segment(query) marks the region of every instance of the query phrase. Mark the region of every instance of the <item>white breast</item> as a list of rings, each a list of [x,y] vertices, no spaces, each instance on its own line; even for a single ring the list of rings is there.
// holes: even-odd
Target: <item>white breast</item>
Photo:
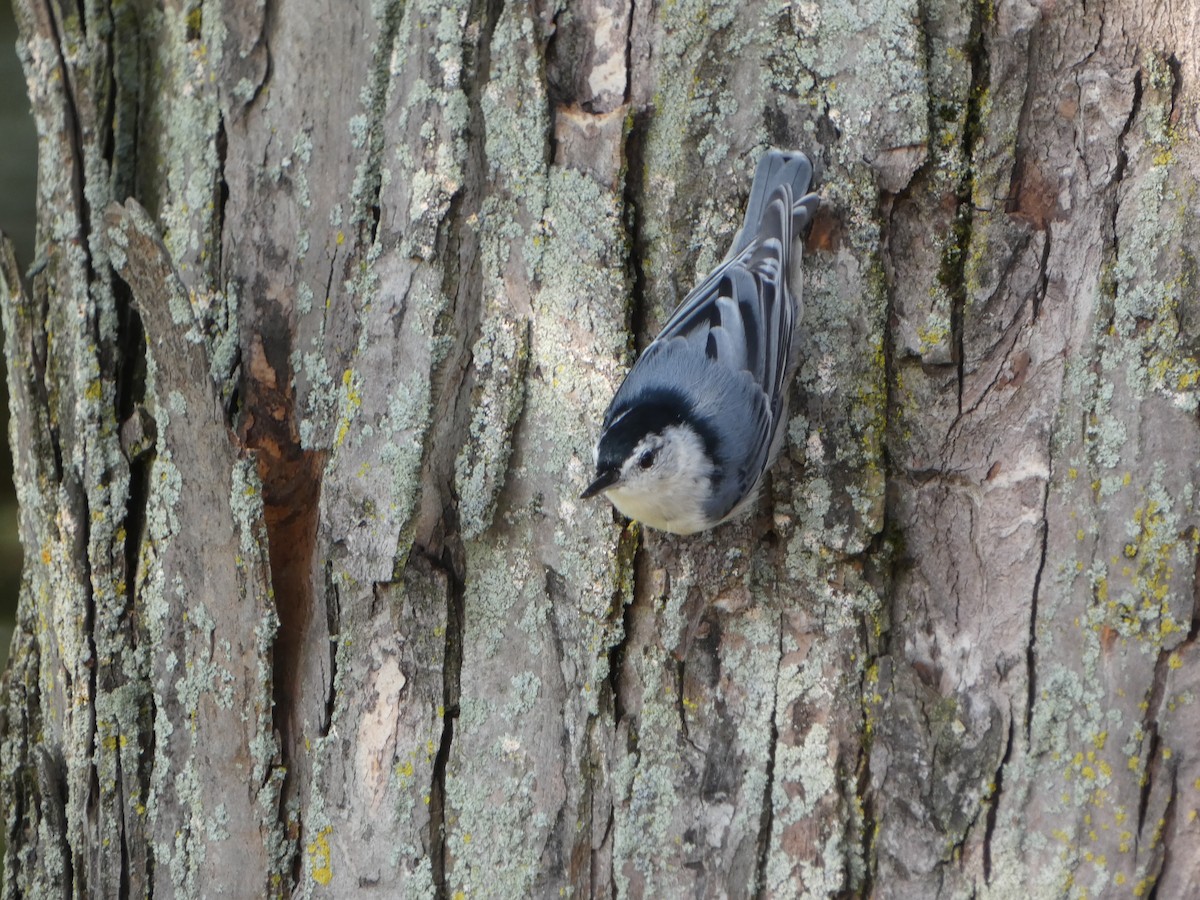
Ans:
[[[662,479],[657,490],[650,492],[625,486],[614,487],[607,492],[607,497],[623,515],[656,529],[681,534],[691,534],[710,526],[703,512],[701,501],[705,494],[705,485],[696,479],[683,479]]]

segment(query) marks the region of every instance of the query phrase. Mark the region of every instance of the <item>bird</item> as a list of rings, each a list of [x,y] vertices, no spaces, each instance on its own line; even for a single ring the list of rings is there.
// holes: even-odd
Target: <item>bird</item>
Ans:
[[[686,296],[625,377],[607,408],[593,455],[595,474],[580,499],[603,495],[625,516],[657,530],[686,535],[709,529],[738,516],[754,503],[765,475],[781,450],[791,382],[797,367],[797,327],[802,315],[801,289],[791,290],[793,260],[793,238],[809,225],[819,205],[819,195],[809,192],[813,167],[803,152],[769,150],[760,158],[751,187],[743,224],[723,261]]]

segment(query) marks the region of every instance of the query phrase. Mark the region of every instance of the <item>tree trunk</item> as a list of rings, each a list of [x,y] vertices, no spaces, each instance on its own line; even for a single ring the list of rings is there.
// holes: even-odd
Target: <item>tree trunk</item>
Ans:
[[[40,136],[39,258],[26,280],[4,256],[6,350],[26,569],[12,657],[0,697],[0,789],[7,839],[4,896],[146,895],[747,897],[1190,896],[1200,892],[1200,661],[1196,644],[1200,362],[1196,205],[1199,6],[1185,2],[631,3],[380,2],[336,9],[297,3],[17,2],[23,60]],[[789,446],[753,516],[692,538],[640,531],[601,502],[581,503],[600,417],[634,351],[731,242],[759,153],[772,145],[810,153],[824,201],[805,254],[805,337]]]

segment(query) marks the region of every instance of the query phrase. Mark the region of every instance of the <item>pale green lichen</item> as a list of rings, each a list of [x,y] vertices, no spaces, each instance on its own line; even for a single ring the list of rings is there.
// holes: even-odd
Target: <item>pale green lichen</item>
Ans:
[[[234,86],[232,90],[232,95],[235,100],[244,105],[249,103],[253,98],[257,92],[258,86],[248,78],[242,77]]]
[[[171,37],[151,43],[155,66],[166,82],[148,109],[153,131],[162,134],[161,167],[157,173],[156,186],[164,201],[160,214],[164,229],[164,242],[188,285],[204,281],[202,274],[193,270],[209,265],[220,257],[214,242],[219,239],[213,224],[215,213],[212,187],[220,173],[216,138],[220,113],[213,74],[220,71],[222,49],[227,35],[220,15],[203,16],[199,42],[184,40],[188,25],[182,11],[165,9],[155,24]]]
[[[226,290],[214,292],[211,296],[208,308],[202,320],[207,338],[206,345],[210,372],[223,400],[228,400],[237,385],[239,374],[237,370],[241,351],[240,343],[239,296],[236,285],[231,283]]]
[[[316,423],[326,423],[333,420],[339,401],[339,392],[333,377],[328,368],[328,363],[323,353],[317,351],[302,353],[297,349],[291,356],[291,366],[293,371],[303,376],[309,388],[305,395],[305,408],[301,414],[298,429],[301,447],[307,450],[316,449],[321,442]]]
[[[313,310],[314,293],[310,284],[306,282],[300,282],[297,287],[297,311],[302,316],[308,316]]]
[[[482,893],[504,896],[527,896],[534,892],[535,879],[540,875],[539,848],[535,842],[519,840],[519,836],[530,832],[544,832],[551,823],[535,806],[534,797],[535,778],[532,771],[522,766],[510,767],[513,774],[497,771],[494,765],[487,780],[490,790],[505,798],[505,803],[496,803],[486,798],[472,781],[474,777],[483,778],[482,772],[467,771],[461,779],[452,774],[447,775],[446,789],[447,799],[459,816],[458,826],[447,831],[446,840],[447,852],[455,861],[446,886],[452,895]]]
[[[235,460],[231,474],[229,502],[238,539],[241,558],[262,565],[267,561],[264,553],[265,539],[262,485],[255,460],[249,456]],[[271,616],[267,616],[266,627],[270,627]]]
[[[611,776],[614,796],[622,800],[615,810],[614,857],[629,862],[655,892],[665,895],[671,893],[673,861],[661,852],[678,828],[673,817],[682,800],[677,791],[677,763],[673,740],[653,739],[638,743],[638,753],[621,757]],[[674,679],[669,676],[672,667],[665,655],[646,653],[639,662],[644,697],[637,731],[648,736],[676,735],[678,729]],[[628,895],[632,887],[628,870],[622,865],[613,872],[619,894]]]
[[[478,574],[467,590],[465,601],[470,614],[465,624],[464,643],[487,658],[495,654],[503,638],[504,624],[512,617],[515,607],[539,600],[541,585],[532,580],[529,564],[528,552],[524,547],[510,545],[507,541],[499,540],[494,545],[473,544],[468,547],[468,565]]]
[[[529,330],[527,321],[510,321],[498,308],[487,311],[481,335],[474,348],[473,363],[482,383],[477,390],[469,436],[458,456],[455,466],[455,488],[460,499],[460,522],[464,540],[474,540],[490,526],[507,469],[512,449],[513,430],[523,408],[526,374],[529,355]]]
[[[391,79],[392,50],[397,39],[397,30],[404,16],[405,4],[388,0],[372,0],[372,14],[379,32],[366,82],[361,89],[360,98],[368,123],[364,152],[360,154],[351,189],[351,211],[349,222],[351,229],[369,220],[370,208],[378,189],[383,140],[383,124],[387,111],[388,92]]]

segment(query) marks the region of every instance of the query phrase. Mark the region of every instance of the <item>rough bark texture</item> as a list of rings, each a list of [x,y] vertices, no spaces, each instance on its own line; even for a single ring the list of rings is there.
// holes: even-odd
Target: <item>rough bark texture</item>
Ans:
[[[1185,2],[634,3],[392,2],[325,7],[297,2],[18,2],[22,54],[40,137],[39,260],[25,279],[4,256],[4,325],[26,569],[13,655],[0,696],[0,793],[7,838],[5,895],[588,896],[1188,896],[1200,893],[1200,729],[1197,589],[1200,311],[1196,283],[1200,8]],[[806,254],[804,361],[788,450],[754,516],[693,539],[639,532],[601,503],[580,504],[597,423],[634,350],[729,245],[759,152],[771,145],[806,149],[817,163],[824,203]]]

